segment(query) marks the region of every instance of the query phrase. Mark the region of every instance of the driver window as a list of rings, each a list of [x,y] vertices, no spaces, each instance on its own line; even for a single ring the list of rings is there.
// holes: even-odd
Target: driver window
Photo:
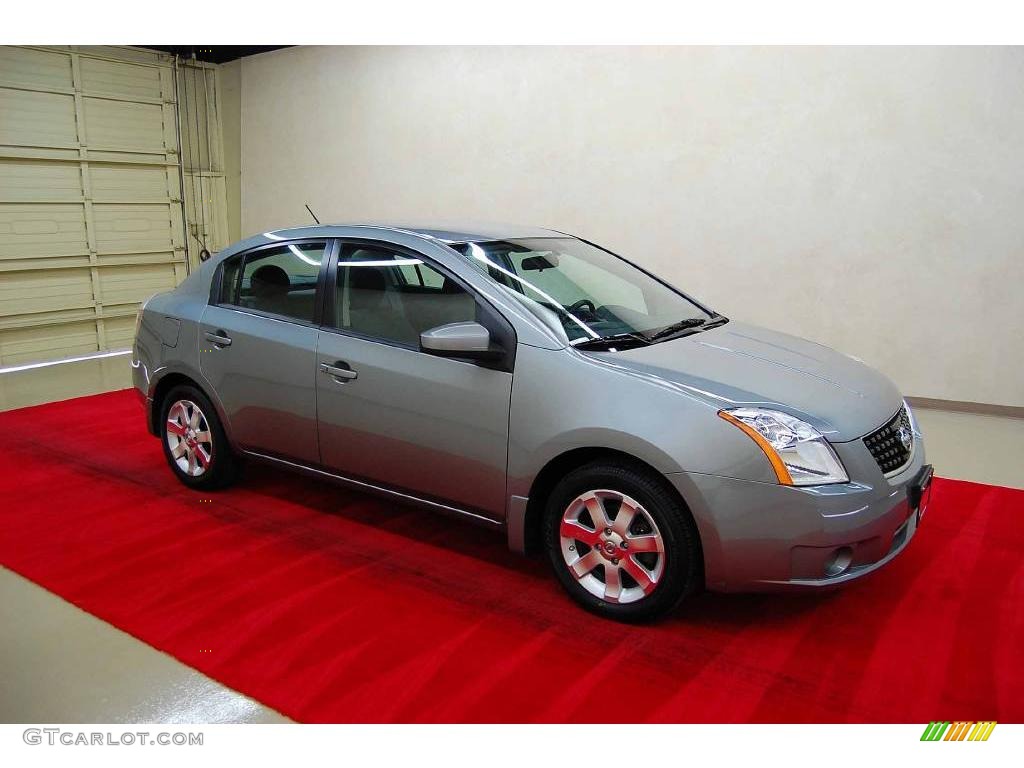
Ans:
[[[431,266],[421,258],[375,245],[345,245],[338,260],[335,316],[338,327],[372,338],[418,348],[420,333],[443,324],[476,320],[477,310],[475,299],[456,282]]]

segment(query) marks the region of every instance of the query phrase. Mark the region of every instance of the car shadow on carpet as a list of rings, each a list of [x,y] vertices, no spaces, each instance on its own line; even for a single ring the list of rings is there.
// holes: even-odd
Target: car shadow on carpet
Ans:
[[[312,549],[350,564],[352,547],[344,537],[353,530],[368,541],[360,553],[377,566],[408,571],[409,577],[457,596],[459,589],[458,559],[467,558],[505,573],[519,595],[546,596],[542,603],[554,602],[557,608],[549,618],[555,624],[577,625],[581,621],[623,626],[592,616],[579,608],[560,589],[543,554],[525,556],[509,551],[503,535],[457,518],[261,464],[248,464],[235,487],[211,495],[218,501],[207,508],[209,514],[227,522],[281,537],[293,546]],[[701,592],[691,597],[657,623],[681,626],[703,624],[745,626],[752,622],[783,622],[813,611],[841,597],[841,590],[818,593],[774,594],[734,594]],[[429,562],[407,556],[414,549],[426,554],[426,559],[447,561],[444,569],[432,570]],[[532,621],[539,618],[534,606],[520,605],[523,617]],[[515,612],[520,600],[497,595],[508,609]]]

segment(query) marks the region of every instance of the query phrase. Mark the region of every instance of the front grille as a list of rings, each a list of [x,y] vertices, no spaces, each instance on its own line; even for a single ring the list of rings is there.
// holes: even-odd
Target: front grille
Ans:
[[[906,465],[911,458],[913,445],[913,433],[905,407],[901,407],[894,417],[883,426],[863,439],[866,446],[869,450],[883,473],[888,474]]]

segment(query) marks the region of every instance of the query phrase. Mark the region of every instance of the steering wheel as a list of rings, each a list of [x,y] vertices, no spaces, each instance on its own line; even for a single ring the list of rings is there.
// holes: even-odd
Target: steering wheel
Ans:
[[[574,303],[567,308],[570,313],[584,308],[588,308],[588,312],[593,315],[596,315],[597,309],[595,304],[591,299],[585,298]]]

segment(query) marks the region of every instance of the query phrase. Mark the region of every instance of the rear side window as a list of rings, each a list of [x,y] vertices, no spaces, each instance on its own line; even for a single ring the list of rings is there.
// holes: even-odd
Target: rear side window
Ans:
[[[308,322],[314,321],[318,275],[326,250],[326,242],[303,242],[249,252],[239,259],[225,263],[221,298],[222,303]]]

